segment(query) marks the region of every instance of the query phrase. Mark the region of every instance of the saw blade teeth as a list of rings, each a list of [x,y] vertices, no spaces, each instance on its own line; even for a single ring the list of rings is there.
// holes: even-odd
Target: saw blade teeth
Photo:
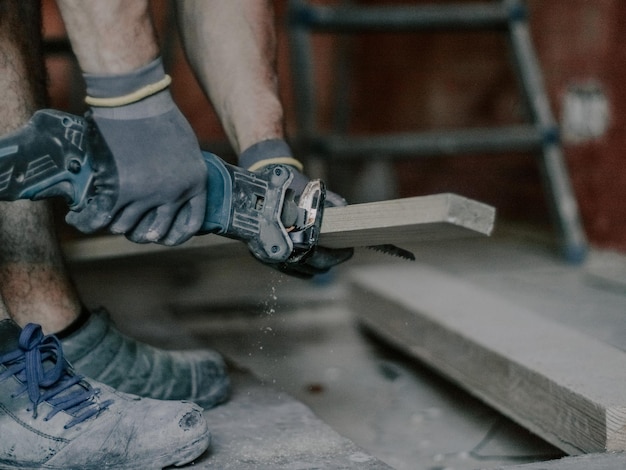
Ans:
[[[409,251],[391,244],[383,244],[379,245],[373,245],[366,247],[368,248],[385,254],[402,258],[411,261],[415,261],[416,259],[414,254]]]

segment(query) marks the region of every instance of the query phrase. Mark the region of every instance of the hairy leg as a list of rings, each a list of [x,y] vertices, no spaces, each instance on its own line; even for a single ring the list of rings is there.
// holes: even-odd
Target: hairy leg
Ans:
[[[49,204],[45,202],[20,201],[16,202],[0,202],[0,292],[11,317],[22,326],[29,322],[41,324],[46,332],[53,332],[63,329],[79,316],[81,307],[79,299],[65,269],[62,256],[55,232]],[[42,51],[40,7],[39,0],[0,0],[0,135],[5,134],[23,125],[36,110],[44,106],[46,101],[45,74]]]

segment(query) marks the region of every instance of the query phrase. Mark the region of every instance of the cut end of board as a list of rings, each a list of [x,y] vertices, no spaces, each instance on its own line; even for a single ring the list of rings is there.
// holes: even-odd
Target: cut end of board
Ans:
[[[451,193],[441,195],[448,197],[449,210],[450,214],[449,223],[460,226],[489,237],[493,232],[495,225],[496,213],[496,209],[489,205],[470,199]]]

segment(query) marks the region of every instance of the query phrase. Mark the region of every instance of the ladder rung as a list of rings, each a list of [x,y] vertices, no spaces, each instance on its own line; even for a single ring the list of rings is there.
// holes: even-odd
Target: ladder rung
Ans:
[[[332,7],[315,5],[300,4],[292,9],[291,19],[293,26],[301,26],[314,30],[332,32],[351,32],[363,30],[385,30],[407,31],[433,29],[460,28],[470,29],[479,28],[505,28],[512,12],[502,2],[492,3],[404,6],[385,7],[349,6]]]
[[[397,157],[422,157],[470,154],[474,153],[529,152],[540,150],[543,143],[543,133],[531,124],[496,128],[462,129],[464,130],[390,134],[375,136],[332,135],[315,137],[310,140],[311,149],[321,156],[345,159],[357,159],[378,158],[382,156]]]

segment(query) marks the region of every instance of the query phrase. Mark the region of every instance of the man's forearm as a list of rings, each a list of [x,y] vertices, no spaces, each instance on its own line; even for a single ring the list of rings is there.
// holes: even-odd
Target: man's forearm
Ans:
[[[95,74],[120,74],[129,72],[147,64],[158,55],[158,46],[149,13],[147,0],[57,0],[73,48],[83,72]]]
[[[283,137],[283,109],[279,98],[275,66],[276,58],[276,42],[273,12],[271,2],[264,0],[186,0],[178,2],[180,27],[184,40],[187,56],[202,86],[214,105],[231,143],[238,154],[253,144],[263,140]]]

